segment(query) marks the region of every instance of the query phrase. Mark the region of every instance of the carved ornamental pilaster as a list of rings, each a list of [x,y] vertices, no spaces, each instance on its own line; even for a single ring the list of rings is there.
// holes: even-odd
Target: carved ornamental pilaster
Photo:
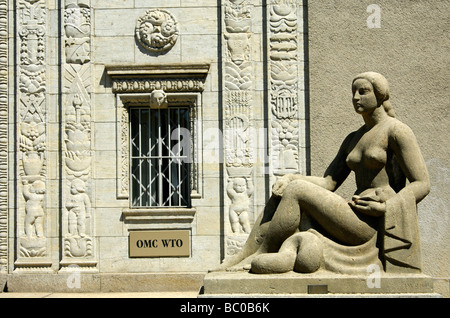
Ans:
[[[246,240],[253,224],[255,213],[255,196],[254,192],[255,163],[254,144],[255,128],[253,123],[254,111],[254,96],[255,80],[254,61],[252,55],[253,40],[252,25],[252,16],[254,8],[252,1],[236,1],[228,0],[222,2],[223,22],[222,46],[223,76],[223,116],[224,120],[223,129],[225,177],[223,181],[226,191],[224,227],[225,231],[225,257],[232,255],[240,248]]]
[[[305,173],[303,148],[304,149],[304,126],[300,122],[305,119],[303,105],[304,101],[300,92],[304,91],[301,80],[304,61],[303,57],[302,46],[303,37],[302,2],[291,0],[270,0],[267,6],[268,67],[269,113],[271,146],[270,151],[270,163],[272,172],[277,176],[289,173]]]
[[[62,109],[63,119],[61,124],[64,130],[62,144],[63,168],[61,180],[62,184],[61,229],[62,266],[76,265],[88,268],[95,268],[97,262],[95,232],[95,209],[92,204],[94,196],[94,187],[92,182],[93,166],[93,127],[92,110],[93,98],[92,79],[93,75],[91,59],[92,35],[92,11],[89,0],[66,0],[64,6],[63,34],[64,44],[63,54],[65,63],[62,67],[63,77],[63,102]]]
[[[0,221],[0,272],[7,272],[8,256],[8,166],[8,138],[9,134],[8,123],[8,82],[9,78],[8,61],[8,0],[0,0],[0,137]]]
[[[47,150],[48,142],[47,113],[48,109],[47,94],[47,2],[43,0],[17,0],[16,5],[16,35],[17,53],[16,77],[17,93],[16,97],[17,109],[16,119],[17,135],[17,225],[16,242],[17,246],[16,267],[34,267],[41,268],[50,266],[50,256],[49,223],[47,200],[48,194],[47,169],[48,161]]]

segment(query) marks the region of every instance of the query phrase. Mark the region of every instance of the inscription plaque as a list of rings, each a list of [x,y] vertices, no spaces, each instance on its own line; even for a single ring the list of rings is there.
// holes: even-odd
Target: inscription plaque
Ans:
[[[129,254],[130,258],[135,257],[179,257],[190,257],[190,230],[155,230],[153,231],[131,231],[129,235]]]

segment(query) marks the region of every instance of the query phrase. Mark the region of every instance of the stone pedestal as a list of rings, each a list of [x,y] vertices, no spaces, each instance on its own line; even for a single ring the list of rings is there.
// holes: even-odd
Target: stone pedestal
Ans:
[[[433,292],[433,279],[425,275],[410,274],[398,275],[391,275],[383,274],[377,278],[366,275],[357,276],[333,274],[324,271],[312,274],[301,274],[293,272],[281,274],[261,275],[244,272],[218,272],[208,273],[204,279],[204,290],[201,297],[326,297],[401,297],[440,297],[440,295]]]
[[[6,275],[2,274],[0,274],[0,293],[2,293],[5,287],[6,281]]]
[[[73,272],[50,274],[29,274],[31,273],[22,274],[16,273],[0,276],[0,287],[4,287],[6,281],[8,292],[25,293],[43,292],[56,293],[95,293],[102,292],[106,293],[115,292],[152,292],[156,293],[171,292],[192,292],[201,289],[204,273],[90,273],[73,271]]]

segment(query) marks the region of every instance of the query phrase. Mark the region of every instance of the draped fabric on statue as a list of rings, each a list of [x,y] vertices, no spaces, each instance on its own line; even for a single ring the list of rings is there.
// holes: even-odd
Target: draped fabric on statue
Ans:
[[[404,189],[398,193],[386,202],[386,210],[383,227],[381,231],[366,243],[356,246],[348,246],[337,243],[313,229],[307,230],[320,238],[323,246],[323,268],[332,272],[344,274],[350,274],[367,273],[368,266],[375,264],[385,269],[386,273],[417,273],[421,271],[421,255],[417,213],[415,197],[413,193],[406,189]],[[382,243],[379,249],[377,246],[377,241]]]
[[[323,263],[322,265],[323,269],[336,273],[343,274],[367,274],[367,267],[373,264],[378,265],[380,269],[383,268],[379,258],[379,250],[376,245],[377,239],[377,235],[374,235],[372,239],[365,243],[357,246],[348,246],[337,243],[321,234],[312,228],[307,231],[316,235],[321,240],[323,249]]]
[[[417,272],[421,270],[421,259],[420,244],[417,213],[416,206],[416,200],[414,195],[409,189],[404,189],[386,202],[386,211],[384,221],[383,246],[383,252],[385,260],[386,272],[404,272],[406,271]]]

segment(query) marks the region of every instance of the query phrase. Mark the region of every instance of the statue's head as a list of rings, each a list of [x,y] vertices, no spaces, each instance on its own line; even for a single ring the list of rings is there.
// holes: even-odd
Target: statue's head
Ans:
[[[37,180],[33,182],[32,187],[30,190],[30,192],[33,192],[37,194],[44,194],[46,190],[45,187],[45,183],[43,181]]]
[[[239,178],[239,177],[234,179],[233,187],[236,192],[238,193],[242,193],[246,191],[246,187],[247,183],[245,178]]]
[[[151,92],[150,104],[152,108],[162,108],[167,106],[167,97],[166,93],[162,90],[155,90]]]
[[[82,180],[78,179],[76,179],[72,181],[71,186],[71,192],[72,194],[76,194],[85,192],[85,184]]]
[[[365,72],[358,75],[353,79],[352,84],[359,79],[364,79],[368,81],[372,85],[378,104],[383,106],[386,111],[391,117],[395,117],[395,114],[389,100],[390,98],[389,86],[388,82],[384,76],[378,73],[374,72]]]
[[[389,99],[389,86],[387,81],[385,77],[382,75],[378,73],[374,72],[367,72],[357,75],[353,80],[354,83],[357,79],[365,79],[371,83],[373,87],[374,91],[375,94],[379,103],[382,104],[384,101]]]

